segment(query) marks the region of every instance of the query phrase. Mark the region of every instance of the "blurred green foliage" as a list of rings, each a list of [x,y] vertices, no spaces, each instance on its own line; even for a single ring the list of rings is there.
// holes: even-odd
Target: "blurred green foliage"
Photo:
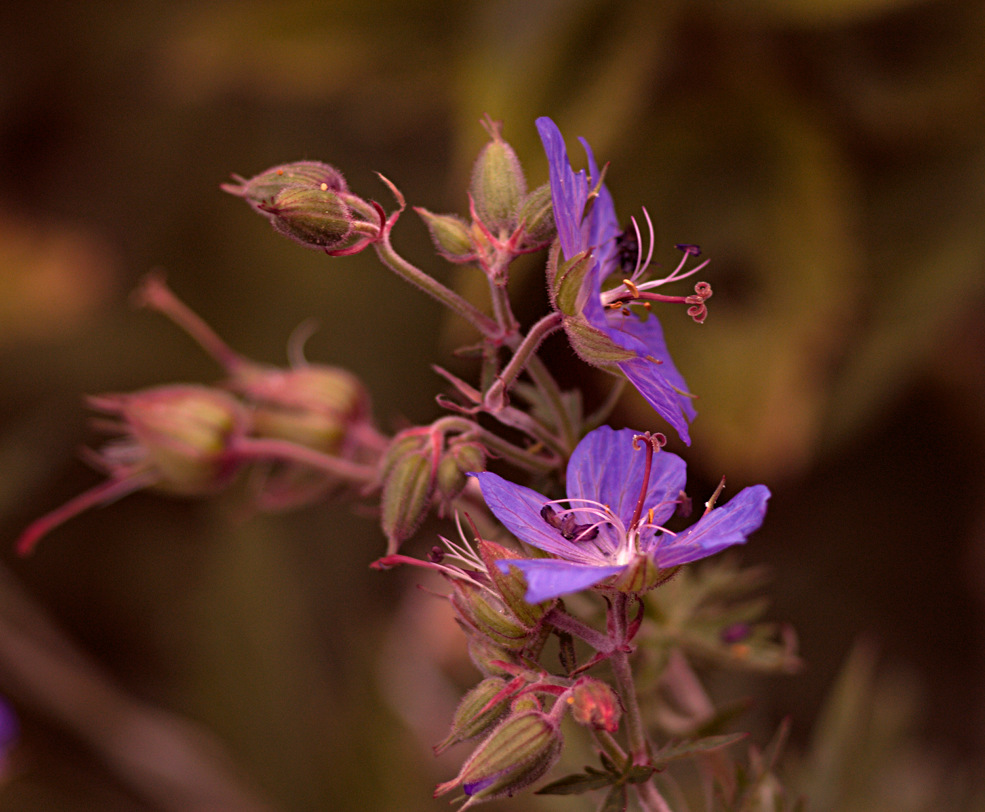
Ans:
[[[715,293],[707,325],[666,317],[671,352],[700,399],[689,461],[711,489],[723,472],[731,489],[766,480],[775,493],[767,526],[743,553],[775,572],[776,619],[793,621],[801,633],[806,675],[745,685],[758,699],[755,738],[765,744],[781,715],[794,712],[793,749],[804,747],[814,713],[857,634],[866,631],[925,685],[914,738],[943,754],[940,769],[981,757],[985,658],[985,337],[981,330],[985,281],[985,6],[973,0],[679,0],[663,3],[542,0],[342,2],[263,0],[84,4],[39,0],[0,9],[0,518],[10,544],[26,523],[96,479],[73,455],[88,440],[79,395],[181,380],[212,381],[219,371],[164,320],[126,308],[126,293],[150,267],[164,267],[175,290],[245,354],[279,364],[292,327],[313,315],[323,327],[308,345],[309,357],[358,370],[371,389],[384,427],[433,417],[438,382],[428,366],[444,349],[437,306],[391,278],[367,256],[331,260],[283,241],[216,187],[233,171],[246,175],[285,161],[311,157],[339,165],[355,191],[385,197],[374,170],[394,180],[413,205],[462,212],[470,161],[483,141],[482,114],[501,119],[534,184],[547,177],[532,119],[554,116],[577,157],[575,135],[584,135],[610,167],[607,181],[626,220],[645,204],[657,224],[656,260],[671,264],[676,241],[702,244]],[[464,661],[453,629],[429,615],[430,652],[443,664],[400,700],[432,709],[433,740],[419,742],[399,708],[387,635],[416,581],[413,573],[370,573],[365,566],[384,549],[375,522],[336,505],[243,521],[234,498],[202,505],[139,495],[62,528],[28,561],[6,560],[36,599],[131,694],[203,723],[220,736],[252,785],[282,809],[441,809],[430,789],[455,771],[423,746],[441,739]],[[22,699],[21,769],[2,795],[5,809],[141,809],[147,807],[70,732]],[[408,214],[396,230],[397,247],[446,279],[468,287],[468,274],[431,261],[426,230]],[[571,381],[594,375],[558,343],[556,361]],[[655,427],[641,404],[627,398],[619,417],[640,429]],[[514,280],[537,303],[545,295],[533,263]],[[839,747],[828,716],[811,752]],[[872,786],[845,786],[861,800],[817,808],[863,809]],[[510,808],[561,809],[559,802],[533,798]]]

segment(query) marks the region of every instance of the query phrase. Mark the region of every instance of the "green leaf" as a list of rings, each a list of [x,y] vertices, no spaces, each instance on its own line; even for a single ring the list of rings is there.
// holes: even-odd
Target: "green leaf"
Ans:
[[[671,761],[690,757],[697,754],[721,749],[747,737],[746,733],[736,733],[708,737],[677,743],[671,743],[656,754],[653,760],[655,765],[661,765]]]
[[[628,803],[627,794],[625,786],[614,786],[608,794],[598,812],[625,812]]]
[[[599,773],[591,774],[587,773],[573,774],[557,780],[537,790],[535,794],[556,795],[566,795],[579,794],[613,785],[619,777],[606,773]]]

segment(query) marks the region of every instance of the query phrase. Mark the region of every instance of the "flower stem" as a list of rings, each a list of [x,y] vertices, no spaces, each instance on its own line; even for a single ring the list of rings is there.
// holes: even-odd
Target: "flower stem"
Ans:
[[[392,247],[388,229],[374,246],[378,256],[384,264],[408,282],[430,295],[446,307],[474,325],[485,337],[496,340],[501,340],[502,330],[496,322],[459,295],[400,256]]]
[[[610,657],[611,666],[624,705],[628,742],[634,763],[645,764],[650,760],[651,747],[644,727],[640,708],[627,652],[624,647],[617,647]],[[617,592],[613,597],[610,613],[610,618],[616,640],[623,641],[627,631],[627,593]]]
[[[597,651],[602,652],[611,652],[615,645],[610,637],[589,626],[566,612],[555,607],[548,611],[545,616],[545,620],[560,630],[568,633],[584,641]]]
[[[376,481],[377,471],[375,466],[359,464],[339,457],[334,457],[286,440],[267,438],[244,438],[236,441],[232,450],[236,457],[243,459],[263,459],[297,463],[313,468],[350,483],[360,485],[370,485]]]
[[[552,313],[544,317],[533,326],[515,350],[509,362],[485,396],[485,403],[493,409],[500,403],[505,404],[506,393],[528,364],[539,346],[546,337],[561,327],[563,316],[559,313]]]

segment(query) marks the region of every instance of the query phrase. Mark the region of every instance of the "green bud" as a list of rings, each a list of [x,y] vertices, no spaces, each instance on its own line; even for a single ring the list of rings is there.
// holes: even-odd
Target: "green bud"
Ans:
[[[509,796],[539,779],[555,764],[561,753],[563,742],[558,725],[548,716],[535,710],[509,717],[499,724],[467,760],[457,777],[436,787],[435,797],[460,786],[469,800],[461,807],[462,811],[478,802]]]
[[[541,711],[542,707],[540,701],[534,693],[527,693],[516,697],[510,702],[510,713],[515,714],[526,713],[532,711]]]
[[[225,485],[234,469],[231,451],[236,439],[244,435],[248,421],[246,410],[234,397],[222,391],[196,385],[174,385],[153,388],[130,394],[101,396],[89,399],[96,409],[119,414],[146,467],[160,477],[154,485],[156,489],[175,494],[194,495],[210,493]]]
[[[220,188],[229,193],[243,198],[258,211],[264,206],[271,203],[278,194],[288,187],[297,187],[311,189],[323,189],[335,192],[347,192],[347,186],[341,173],[330,165],[315,161],[300,161],[271,168],[248,180],[234,174],[235,184],[222,184]]]
[[[340,454],[345,450],[352,428],[357,422],[369,420],[369,396],[361,381],[353,374],[343,369],[319,364],[310,364],[290,369],[271,368],[250,364],[237,370],[229,385],[248,398],[253,407],[253,431],[258,436],[283,439],[329,454]]]
[[[484,470],[486,459],[485,452],[480,444],[469,442],[461,442],[450,446],[438,465],[436,484],[436,492],[445,504],[450,504],[463,490],[467,483],[469,473]]]
[[[479,552],[497,591],[518,621],[529,628],[534,628],[540,621],[546,612],[556,601],[547,601],[536,604],[528,603],[524,596],[527,590],[526,578],[518,568],[511,567],[508,575],[502,572],[496,562],[503,560],[518,559],[523,557],[519,553],[490,541],[482,540],[478,544]]]
[[[528,643],[531,637],[531,630],[516,620],[503,603],[487,590],[468,582],[457,580],[452,583],[454,590],[451,596],[451,601],[463,622],[478,632],[490,638],[496,645],[516,651],[522,650]]]
[[[486,676],[512,677],[512,673],[498,663],[519,664],[518,658],[515,652],[499,646],[486,636],[476,633],[468,636],[467,648],[470,659],[479,671]]]
[[[552,196],[549,182],[530,192],[526,197],[518,213],[518,220],[524,223],[524,234],[523,245],[526,249],[537,245],[545,245],[550,243],[556,235],[556,227],[553,213]]]
[[[384,484],[381,503],[382,513],[382,527],[388,538],[388,554],[395,553],[403,541],[413,535],[428,513],[434,488],[434,464],[429,454],[406,454],[393,464]]]
[[[429,443],[429,435],[425,432],[418,431],[413,429],[399,434],[394,437],[383,456],[381,463],[380,476],[382,480],[388,479],[396,463],[409,454],[420,454],[425,452]]]
[[[583,677],[577,680],[565,700],[576,722],[584,726],[613,733],[617,731],[622,712],[621,703],[613,688],[607,683],[592,677]]]
[[[346,242],[351,231],[352,213],[336,192],[323,184],[324,188],[310,188],[299,186],[286,187],[277,193],[269,203],[262,204],[261,209],[268,217],[276,230],[301,245],[317,250],[329,250],[338,248]]]
[[[433,749],[438,755],[453,744],[469,740],[489,730],[503,715],[510,706],[510,700],[508,694],[498,698],[507,686],[506,680],[499,677],[491,677],[483,680],[466,694],[460,702],[453,718],[452,728],[448,737]]]
[[[516,227],[518,210],[526,194],[526,181],[518,158],[512,147],[501,138],[501,123],[487,118],[484,123],[493,139],[481,151],[473,169],[470,192],[478,217],[489,230],[494,233],[503,230],[510,232]]]
[[[472,239],[472,233],[470,227],[462,218],[452,214],[438,215],[420,207],[415,207],[415,211],[423,220],[439,253],[451,262],[462,263],[472,262],[476,254]]]

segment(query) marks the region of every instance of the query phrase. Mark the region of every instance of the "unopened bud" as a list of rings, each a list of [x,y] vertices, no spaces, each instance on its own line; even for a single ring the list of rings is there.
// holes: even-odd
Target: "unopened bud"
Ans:
[[[526,194],[526,181],[518,158],[513,148],[501,138],[501,123],[487,118],[484,123],[493,139],[481,151],[473,169],[470,191],[479,219],[494,234],[499,230],[512,231],[517,223],[517,213]]]
[[[258,211],[266,211],[263,207],[271,204],[276,196],[286,188],[293,187],[312,189],[323,189],[334,192],[346,192],[347,188],[344,178],[338,170],[327,164],[315,161],[300,161],[271,168],[248,180],[234,174],[235,183],[222,184],[220,188],[229,193],[241,197]]]
[[[89,400],[93,408],[121,416],[126,434],[136,446],[134,452],[148,469],[159,476],[154,488],[177,494],[194,495],[211,492],[226,484],[235,467],[230,454],[232,444],[245,433],[248,420],[245,408],[232,396],[222,391],[196,385],[173,385],[153,388],[129,394],[97,396]]]
[[[439,754],[453,744],[466,741],[488,731],[503,715],[510,706],[509,696],[503,692],[508,683],[503,678],[491,677],[483,680],[466,694],[459,703],[453,719],[451,732],[447,738],[434,748],[435,753]]]
[[[519,553],[490,541],[483,540],[478,543],[479,553],[498,592],[515,617],[529,628],[535,627],[555,601],[547,601],[536,604],[528,603],[524,597],[528,588],[525,576],[518,568],[507,566],[510,560],[524,558]]]
[[[584,726],[613,733],[617,731],[622,712],[621,703],[616,693],[608,683],[591,677],[581,677],[572,687],[566,701],[576,722]]]
[[[463,766],[457,777],[436,787],[435,796],[441,795],[459,786],[469,799],[460,809],[465,809],[478,802],[509,796],[539,779],[557,762],[562,749],[562,738],[557,723],[542,712],[532,711],[506,718],[473,753]]]
[[[395,553],[403,541],[413,535],[428,513],[433,495],[435,479],[435,465],[431,455],[423,453],[410,453],[403,456],[393,464],[384,484],[381,504],[382,512],[382,527],[388,539],[388,554]]]
[[[111,427],[123,434],[97,452],[90,452],[91,459],[109,475],[106,481],[78,495],[60,507],[33,521],[17,541],[17,552],[22,555],[30,553],[39,541],[54,528],[93,506],[107,504],[138,490],[149,488],[175,494],[194,496],[211,494],[228,484],[240,465],[236,453],[238,442],[244,439],[248,428],[248,416],[245,407],[226,392],[193,385],[173,385],[149,389],[134,393],[105,395],[89,398],[92,408],[117,416],[120,422]]]
[[[238,369],[228,384],[248,399],[253,407],[253,433],[258,436],[283,439],[329,454],[338,454],[344,451],[353,425],[369,419],[369,396],[361,381],[347,370],[325,365],[311,364],[289,369],[270,368],[252,364]]]
[[[422,219],[429,230],[433,243],[440,254],[451,262],[460,263],[471,262],[475,257],[475,250],[472,240],[472,233],[468,224],[461,218],[455,215],[447,214],[435,214],[423,208],[415,207],[415,210]]]
[[[383,481],[388,479],[395,465],[407,455],[425,453],[430,443],[429,435],[423,431],[411,429],[398,434],[391,441],[381,460],[380,477]]]
[[[449,505],[466,488],[469,472],[484,470],[486,459],[485,451],[479,443],[461,442],[450,446],[440,461],[437,472],[436,489],[437,494],[445,505]]]
[[[512,672],[503,665],[518,664],[518,658],[517,653],[500,646],[482,634],[474,633],[468,636],[467,648],[470,659],[479,671],[486,676],[496,676],[507,677],[512,676]]]
[[[281,190],[267,203],[261,204],[260,210],[267,215],[275,229],[285,236],[306,247],[318,250],[333,250],[345,244],[351,232],[353,215],[350,210],[335,191],[328,188],[309,188],[301,186],[290,186]]]
[[[516,651],[523,649],[530,642],[533,630],[520,623],[500,600],[488,590],[465,581],[457,580],[452,583],[454,590],[451,596],[451,601],[463,622],[478,632],[488,637],[498,646]]]

